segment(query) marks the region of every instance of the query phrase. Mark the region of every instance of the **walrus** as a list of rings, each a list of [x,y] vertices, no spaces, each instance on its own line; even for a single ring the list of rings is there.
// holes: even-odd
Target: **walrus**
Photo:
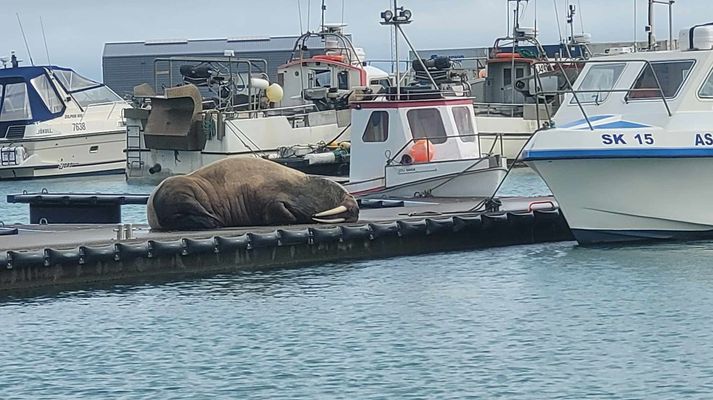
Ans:
[[[358,220],[359,208],[355,199],[339,184],[323,177],[311,176],[271,161],[257,158],[231,157],[214,162],[186,175],[169,177],[156,187],[148,199],[147,215],[150,228],[157,230],[201,230],[243,226],[354,222]]]

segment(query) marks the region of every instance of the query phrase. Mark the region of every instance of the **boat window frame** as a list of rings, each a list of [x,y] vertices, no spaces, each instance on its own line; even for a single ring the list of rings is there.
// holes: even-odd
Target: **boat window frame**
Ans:
[[[581,86],[591,70],[600,66],[623,65],[622,70],[612,84],[609,92],[605,92],[606,96],[604,99],[594,100],[585,100],[579,97],[579,104],[592,104],[599,105],[606,102],[614,92],[611,90],[616,90],[617,86],[627,70],[629,62],[623,61],[618,62],[613,60],[610,62],[589,64],[591,65],[586,72],[581,75],[581,80],[578,79],[577,89],[575,89],[578,97],[582,94],[591,93],[593,92],[581,88]],[[577,100],[573,97],[568,103],[570,105],[577,105]]]
[[[711,68],[711,69],[705,79],[704,79],[697,92],[697,98],[702,101],[709,101],[713,100],[713,93],[709,96],[703,96],[701,93],[708,82],[711,81],[713,84],[713,68]]]
[[[370,113],[365,129],[362,135],[362,142],[367,143],[383,143],[387,141],[389,136],[389,129],[390,119],[389,112],[384,110],[375,110]],[[374,130],[375,125],[372,124],[372,118],[378,114],[382,115],[386,118],[380,117],[380,124],[384,123],[383,134],[380,140],[367,140],[367,138],[376,138],[376,136],[367,136],[368,133]]]
[[[66,110],[66,104],[63,98],[58,91],[56,86],[52,83],[52,79],[47,73],[43,73],[30,79],[29,83],[33,88],[49,112],[54,115],[63,114]],[[61,109],[59,111],[55,112],[52,111],[40,92],[35,85],[33,81],[39,77],[44,77],[47,81],[51,89],[54,93],[56,97],[59,101],[61,105]],[[59,82],[59,80],[56,81]]]
[[[448,133],[447,133],[444,121],[443,116],[440,109],[436,107],[423,107],[421,108],[414,108],[406,112],[406,115],[412,139],[414,140],[426,139],[430,141],[434,145],[447,143],[448,139]],[[425,136],[421,136],[417,137],[414,134],[412,115],[417,112],[430,112],[431,110],[435,111],[438,118],[440,122],[440,128],[443,134],[435,136],[429,136],[429,133],[433,133],[434,131],[429,129]]]
[[[676,100],[681,93],[683,88],[687,83],[695,68],[697,63],[697,59],[670,59],[666,60],[649,61],[643,64],[638,74],[624,96],[624,101],[627,103],[632,102],[647,101]],[[630,94],[632,90],[637,90],[635,87],[649,66],[653,69],[656,64],[688,63],[689,61],[691,64],[689,70],[684,79],[682,80],[673,96],[669,97],[665,96],[665,92],[662,85],[660,84],[661,80],[658,74],[655,75],[659,83],[660,88],[654,88],[651,90],[659,90],[663,91],[662,96],[639,98],[631,98]]]
[[[453,117],[455,126],[459,137],[462,143],[472,143],[476,142],[476,137],[477,133],[475,127],[473,114],[468,106],[462,105],[464,106],[453,106],[451,109],[451,113]],[[458,118],[456,115],[456,110],[460,111],[465,110],[468,122],[470,126],[470,132],[465,133],[461,131],[461,127],[458,122]]]
[[[24,80],[20,80],[16,82],[7,82],[2,84],[3,88],[2,95],[0,102],[0,123],[6,123],[18,121],[34,121],[34,114],[32,108],[32,103],[30,99],[30,95],[29,86],[28,82]],[[7,91],[7,87],[10,85],[20,85],[24,87],[24,100],[26,104],[26,108],[29,112],[29,115],[24,115],[28,118],[18,118],[3,120],[1,115],[3,114]]]

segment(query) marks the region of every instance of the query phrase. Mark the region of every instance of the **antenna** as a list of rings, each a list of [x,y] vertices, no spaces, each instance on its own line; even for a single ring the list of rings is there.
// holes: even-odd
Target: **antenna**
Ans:
[[[300,34],[304,33],[303,27],[302,24],[302,19],[301,4],[301,0],[297,0],[298,11],[300,30]]]
[[[322,0],[321,7],[321,31],[324,32],[325,28],[325,19],[326,7],[325,0]]]
[[[16,15],[21,31],[26,49],[32,66],[34,66],[33,58],[32,58],[30,50],[22,24],[19,15],[19,13],[16,13]]]
[[[41,29],[44,43],[47,59],[48,65],[52,65],[50,59],[46,38],[44,26],[42,17],[40,16]]]
[[[308,0],[307,20],[307,29],[309,32],[310,28],[310,23],[311,5],[311,0]]]

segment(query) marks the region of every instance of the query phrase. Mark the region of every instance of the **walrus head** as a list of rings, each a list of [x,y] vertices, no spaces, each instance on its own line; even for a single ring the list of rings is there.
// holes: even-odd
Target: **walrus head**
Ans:
[[[293,213],[298,214],[300,220],[321,223],[332,223],[357,222],[359,215],[359,207],[355,198],[350,194],[339,184],[326,178],[315,176],[308,176],[306,183],[301,189],[294,203],[289,205],[288,208],[292,208]]]

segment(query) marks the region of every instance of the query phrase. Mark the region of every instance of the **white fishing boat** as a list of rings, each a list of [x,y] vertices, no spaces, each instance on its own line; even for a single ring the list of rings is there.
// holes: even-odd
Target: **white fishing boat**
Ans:
[[[349,102],[354,91],[368,92],[371,84],[377,92],[389,77],[384,71],[363,65],[364,52],[355,47],[343,31],[344,25],[325,25],[319,33],[306,33],[297,40],[291,61],[278,68],[277,82],[268,82],[266,60],[242,59],[231,57],[206,59],[184,58],[157,59],[154,65],[156,77],[154,87],[167,86],[163,95],[155,95],[152,88],[142,88],[151,105],[139,107],[127,113],[127,147],[126,164],[127,180],[157,182],[168,176],[188,173],[219,159],[231,156],[244,156],[268,158],[309,173],[347,175],[349,161],[348,146],[338,147],[339,142],[349,142],[351,122]],[[308,50],[305,43],[315,35],[323,40],[324,49]],[[181,77],[180,81],[160,83],[167,76]]]
[[[471,98],[452,96],[446,97],[424,61],[420,59],[421,69],[427,77],[430,85],[401,87],[400,70],[396,68],[396,85],[370,101],[356,101],[352,103],[352,125],[350,180],[344,187],[356,196],[405,197],[489,197],[494,195],[497,188],[506,175],[505,158],[481,153]],[[381,13],[382,24],[392,26],[408,44],[413,54],[417,54],[400,25],[411,23],[412,12],[394,4],[394,9]]]
[[[474,118],[472,100],[467,98],[444,98],[437,92],[415,95],[407,92],[399,97],[383,98],[372,101],[354,103],[352,112],[353,130],[351,145],[350,180],[344,187],[356,196],[423,197],[491,197],[506,174],[505,159],[497,155],[482,155]]]
[[[710,200],[713,196],[713,132],[713,26],[709,24],[685,30],[680,37],[680,51],[650,52],[612,56],[590,60],[554,118],[552,128],[538,131],[524,151],[524,160],[540,174],[554,194],[579,243],[702,237],[713,237],[713,214],[710,210]]]
[[[17,60],[13,58],[12,67],[0,69],[0,180],[39,178],[78,175],[121,173],[124,169],[125,129],[121,112],[131,106],[110,89],[102,84],[83,77],[70,69],[54,66],[19,66]]]

